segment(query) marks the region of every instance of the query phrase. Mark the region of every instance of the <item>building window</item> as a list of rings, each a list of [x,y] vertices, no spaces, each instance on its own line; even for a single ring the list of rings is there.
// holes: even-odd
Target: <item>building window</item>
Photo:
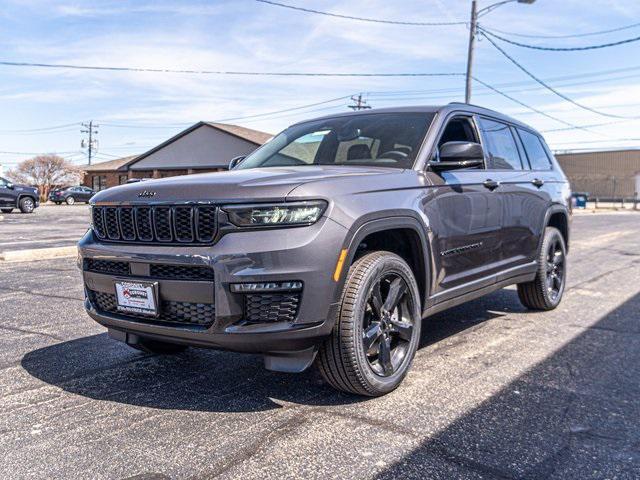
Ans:
[[[106,189],[106,176],[102,175],[96,175],[92,177],[92,187],[94,191],[100,191]]]
[[[121,185],[127,183],[128,177],[128,175],[119,175],[119,185]]]

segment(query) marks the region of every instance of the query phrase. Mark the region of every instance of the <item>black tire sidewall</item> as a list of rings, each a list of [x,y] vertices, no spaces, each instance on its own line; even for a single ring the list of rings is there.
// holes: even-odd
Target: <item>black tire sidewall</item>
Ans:
[[[545,230],[545,235],[539,257],[539,282],[544,288],[541,289],[544,300],[547,308],[552,309],[557,307],[561,301],[566,287],[567,273],[567,269],[566,246],[562,235],[559,230],[553,227],[547,227]],[[553,240],[557,240],[560,244],[564,260],[562,286],[555,300],[555,301],[551,298],[546,287],[546,265],[548,250],[550,245]]]
[[[419,290],[413,274],[407,263],[395,254],[385,252],[377,257],[375,266],[369,270],[357,293],[357,298],[353,312],[349,319],[353,324],[352,331],[358,370],[361,377],[365,380],[368,390],[377,395],[387,393],[395,389],[401,382],[406,375],[411,365],[420,340],[420,333],[421,319]],[[371,368],[367,360],[362,341],[363,325],[362,317],[364,313],[370,290],[376,281],[382,276],[390,273],[399,274],[409,286],[413,311],[415,320],[413,336],[403,361],[395,373],[387,377],[378,376]],[[351,282],[354,276],[358,275],[358,263],[355,263],[347,282]]]

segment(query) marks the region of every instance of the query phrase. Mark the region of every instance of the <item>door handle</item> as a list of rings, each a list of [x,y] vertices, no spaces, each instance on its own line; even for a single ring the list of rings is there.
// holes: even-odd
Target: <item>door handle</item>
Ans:
[[[491,179],[488,179],[483,182],[483,186],[488,189],[492,191],[499,187],[500,185],[500,183]]]
[[[536,178],[530,182],[538,188],[540,188],[544,185],[544,181],[540,179]]]

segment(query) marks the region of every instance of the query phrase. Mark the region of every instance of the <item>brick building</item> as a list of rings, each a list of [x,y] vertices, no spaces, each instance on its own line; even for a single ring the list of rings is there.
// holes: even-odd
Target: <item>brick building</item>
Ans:
[[[271,138],[271,134],[239,126],[206,122],[199,122],[139,156],[133,156],[100,163],[85,167],[85,173],[83,184],[96,190],[100,190],[125,183],[130,178],[155,178],[225,170],[232,158],[250,153]]]

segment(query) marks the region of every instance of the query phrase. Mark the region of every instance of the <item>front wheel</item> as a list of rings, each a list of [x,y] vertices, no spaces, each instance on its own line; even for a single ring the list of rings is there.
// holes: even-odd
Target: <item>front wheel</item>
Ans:
[[[546,227],[538,260],[538,270],[533,281],[517,285],[519,299],[524,306],[533,310],[552,310],[559,305],[565,288],[567,268],[566,263],[566,247],[564,238],[558,229],[551,227]]]
[[[421,320],[419,291],[412,270],[402,258],[390,252],[380,251],[364,255],[350,267],[343,292],[341,308],[332,333],[319,350],[316,363],[324,379],[336,389],[351,393],[368,396],[381,396],[394,390],[402,381],[410,367],[420,339]]]
[[[75,198],[72,196],[70,196],[65,199],[67,200],[65,200],[68,205],[74,205],[75,203]]]
[[[33,199],[29,197],[24,197],[20,200],[19,205],[20,211],[23,213],[31,213],[34,211],[35,207],[35,203]]]

